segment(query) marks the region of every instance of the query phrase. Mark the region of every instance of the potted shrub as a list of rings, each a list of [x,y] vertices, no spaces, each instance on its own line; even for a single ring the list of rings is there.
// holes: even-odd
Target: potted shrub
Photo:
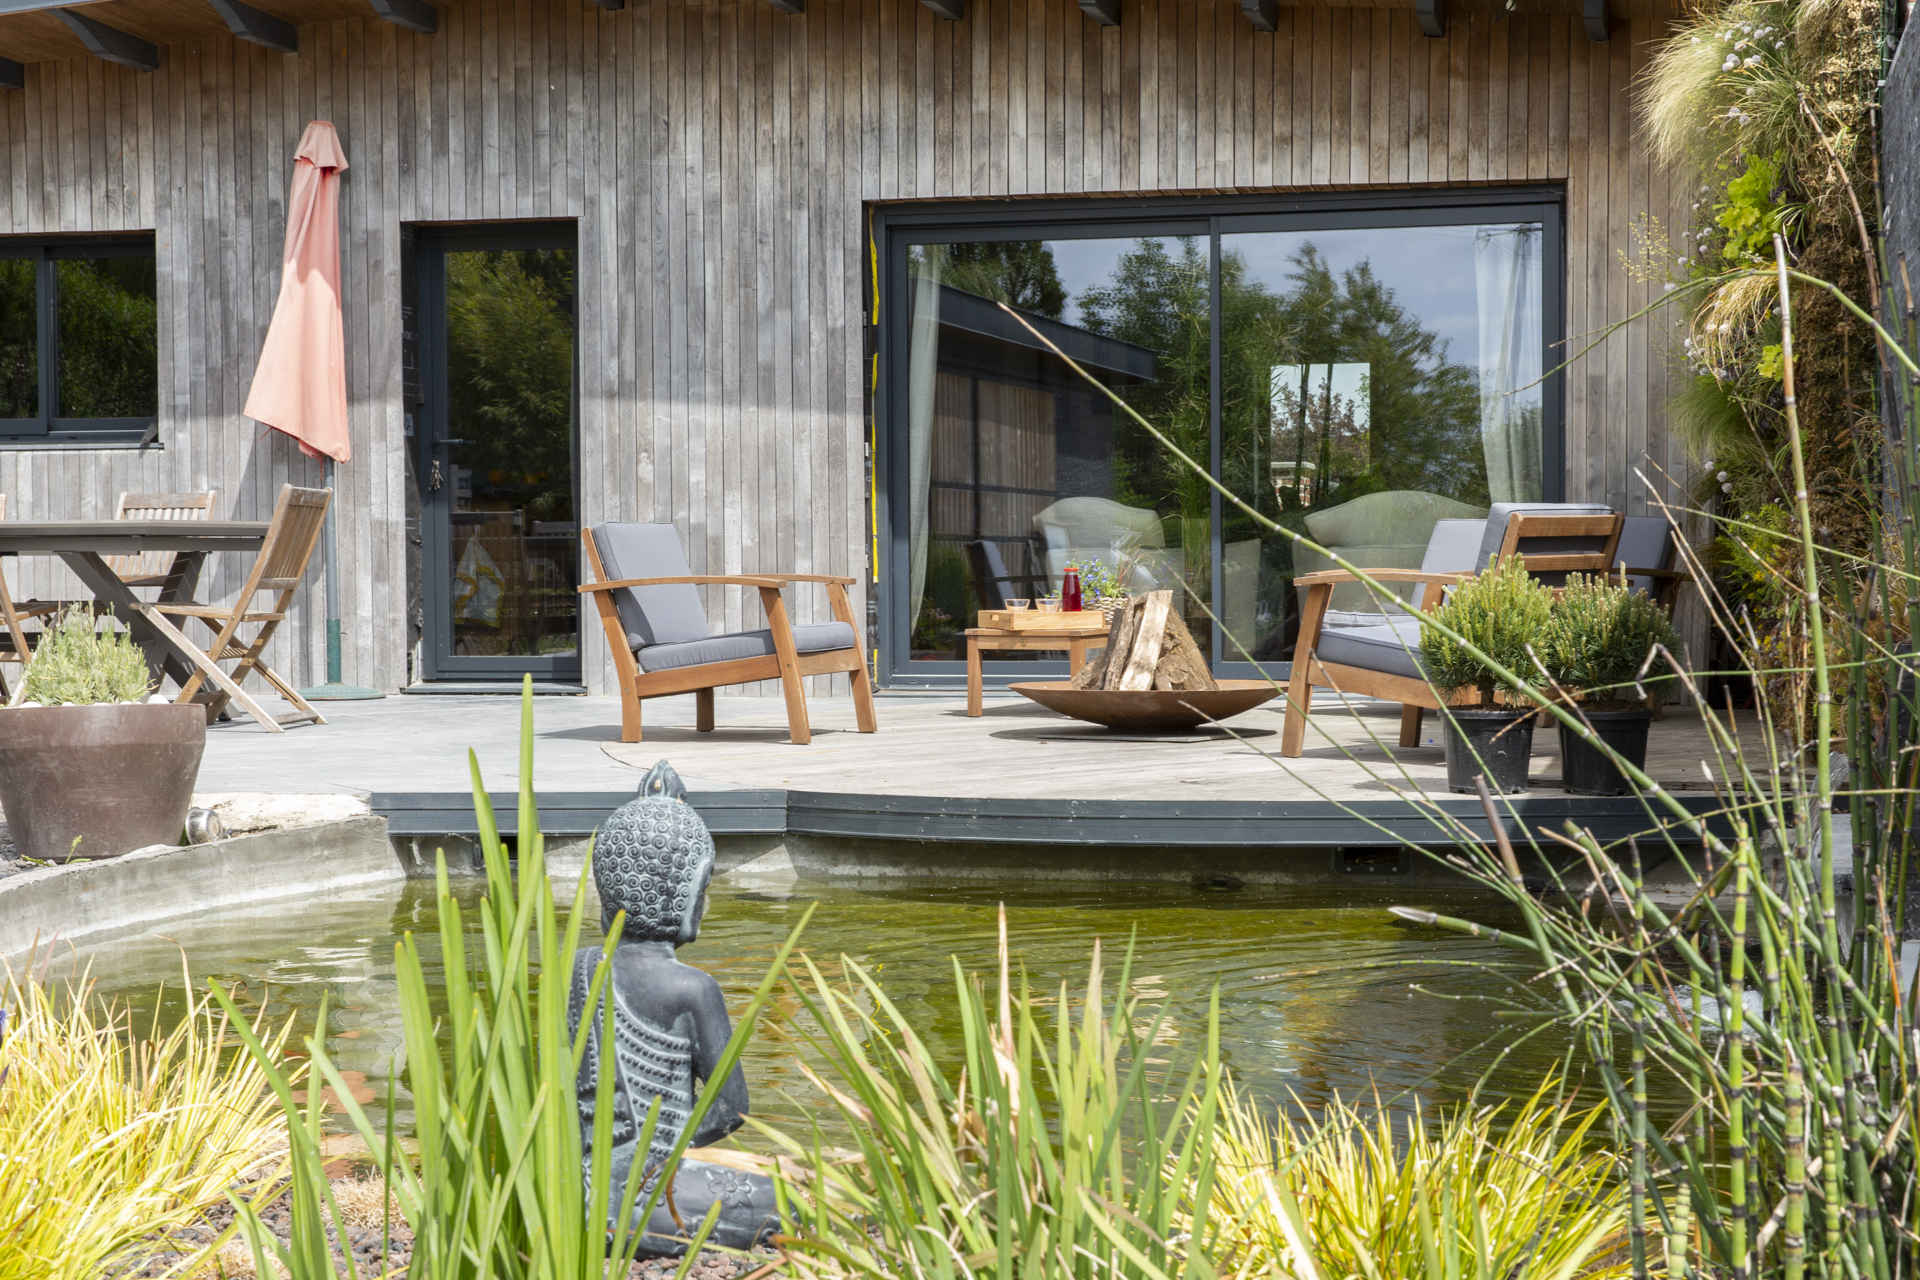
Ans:
[[[1560,725],[1563,788],[1576,795],[1627,795],[1631,785],[1604,748],[1610,748],[1636,767],[1644,767],[1651,711],[1633,687],[1650,651],[1659,643],[1672,650],[1679,642],[1669,617],[1654,600],[1622,584],[1578,574],[1570,576],[1536,649],[1559,697],[1571,704],[1592,734]],[[1659,692],[1674,678],[1665,660],[1656,656],[1641,684],[1651,692]]]
[[[1476,774],[1485,773],[1491,789],[1511,793],[1526,790],[1535,710],[1516,689],[1502,682],[1489,667],[1435,627],[1421,627],[1420,663],[1443,704],[1457,700],[1468,691],[1476,695],[1470,704],[1445,706],[1441,710],[1450,791],[1472,793]],[[1553,611],[1553,593],[1526,572],[1522,557],[1515,555],[1493,571],[1466,580],[1455,587],[1434,616],[1507,669],[1523,676],[1534,668],[1526,645],[1539,639]]]
[[[87,607],[78,605],[64,613],[41,638],[12,706],[0,710],[0,805],[17,851],[25,857],[52,862],[117,856],[155,843],[175,843],[181,838],[204,745],[206,708],[148,699],[154,685],[143,652],[124,632],[101,626]]]

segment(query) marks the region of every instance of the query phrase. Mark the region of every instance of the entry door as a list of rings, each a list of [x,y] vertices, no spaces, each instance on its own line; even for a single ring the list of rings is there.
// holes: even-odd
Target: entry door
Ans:
[[[580,680],[580,547],[576,479],[575,239],[571,232],[492,230],[421,235],[419,257],[424,408],[417,463],[422,495],[423,676],[427,680],[517,683],[528,672],[538,681],[575,684]]]

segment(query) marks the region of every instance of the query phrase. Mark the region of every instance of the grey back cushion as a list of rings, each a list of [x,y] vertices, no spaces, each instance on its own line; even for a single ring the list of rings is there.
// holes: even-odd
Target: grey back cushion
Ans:
[[[1490,566],[1503,543],[1510,516],[1516,512],[1538,512],[1557,515],[1613,515],[1612,508],[1604,504],[1580,503],[1494,503],[1486,519],[1475,565],[1476,571]],[[1535,551],[1542,553],[1596,550],[1597,546],[1590,539],[1533,539]]]
[[[1470,573],[1475,571],[1475,557],[1481,542],[1486,523],[1485,519],[1444,519],[1436,522],[1419,569],[1427,573]]]
[[[1664,517],[1628,516],[1624,521],[1615,561],[1616,567],[1671,570],[1675,550],[1672,538],[1672,527]],[[1655,588],[1655,579],[1633,576],[1627,580],[1635,590],[1651,594]]]
[[[636,650],[657,644],[680,643],[705,639],[710,635],[698,590],[692,583],[622,589],[612,593],[629,644]],[[608,580],[686,576],[692,575],[676,530],[672,524],[608,523],[592,527],[592,536]]]

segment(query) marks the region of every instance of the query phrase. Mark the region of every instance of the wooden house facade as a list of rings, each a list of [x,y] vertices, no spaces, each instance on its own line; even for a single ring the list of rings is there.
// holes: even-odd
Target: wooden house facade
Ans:
[[[914,462],[912,312],[928,296],[927,243],[1068,245],[1077,219],[1130,255],[1153,237],[1195,246],[1218,300],[1234,228],[1411,226],[1432,211],[1491,201],[1508,213],[1460,215],[1459,226],[1538,226],[1545,365],[1651,301],[1661,285],[1629,267],[1646,217],[1678,233],[1687,207],[1641,143],[1629,95],[1665,20],[1646,0],[1525,0],[1510,14],[1491,4],[1278,5],[1249,0],[434,0],[99,0],[65,9],[0,3],[0,249],[150,244],[156,333],[154,422],[141,438],[0,437],[0,485],[11,519],[109,518],[122,492],[217,491],[220,517],[265,518],[282,483],[320,484],[321,466],[241,412],[276,295],[293,150],[309,120],[332,121],[351,164],[342,181],[343,299],[353,456],[337,473],[345,679],[390,692],[428,680],[505,678],[449,659],[446,581],[466,571],[426,495],[455,468],[437,449],[436,340],[457,319],[418,288],[427,257],[564,246],[573,344],[571,509],[513,515],[512,530],[566,548],[580,525],[622,519],[673,523],[695,573],[854,573],[882,685],[913,683],[920,648],[928,684],[954,675],[918,610],[939,571],[943,493],[979,512],[1015,493],[1014,533],[972,538],[1007,562],[1033,524],[1030,595],[1046,594],[1054,511],[1100,446],[1054,445],[1012,484],[989,480],[989,462]],[[1542,495],[1647,509],[1642,473],[1684,470],[1661,416],[1672,359],[1663,327],[1643,320],[1613,333],[1546,385]],[[972,441],[1068,431],[1067,411],[941,366],[930,395],[972,396]],[[1048,249],[1068,310],[1047,309],[1048,285],[1014,307],[1110,344],[1112,368],[1154,368],[1150,342],[1121,332],[1125,301],[1074,305],[1072,253]],[[318,567],[275,663],[301,684],[325,678]],[[1184,566],[1221,601],[1237,543],[1188,519]],[[581,627],[578,667],[544,666],[545,677],[605,691],[610,671],[598,626]],[[1252,446],[1282,510],[1307,490],[1282,492],[1278,390]],[[753,592],[716,591],[706,599],[715,630],[761,626]],[[944,287],[994,302],[972,253],[945,253]],[[1348,356],[1287,356],[1332,405]],[[1083,500],[1145,510],[1145,481],[1107,476]],[[17,592],[59,592],[46,561],[7,565]],[[977,323],[969,351],[1029,341]],[[793,592],[796,621],[827,618],[825,599]],[[1471,297],[1437,331],[1475,333]],[[1215,385],[1214,440],[1235,408]],[[468,562],[506,556],[474,532]],[[1265,627],[1285,603],[1246,595]],[[216,595],[244,567],[216,567]],[[1018,254],[994,250],[996,281]]]

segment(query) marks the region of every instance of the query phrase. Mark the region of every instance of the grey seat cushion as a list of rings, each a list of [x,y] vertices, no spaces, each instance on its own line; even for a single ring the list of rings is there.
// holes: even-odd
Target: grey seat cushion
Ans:
[[[1417,661],[1420,632],[1418,619],[1402,615],[1388,622],[1356,627],[1327,627],[1322,630],[1315,654],[1323,662],[1419,679],[1424,678]]]
[[[628,644],[637,649],[648,646],[692,642],[708,638],[710,634],[698,589],[692,583],[618,590],[613,595]],[[676,529],[671,524],[605,523],[593,527],[592,536],[608,580],[692,576]]]
[[[681,643],[661,644],[638,648],[635,655],[643,672],[654,672],[771,655],[776,652],[771,629],[725,634]],[[853,648],[856,634],[850,624],[835,622],[793,625],[792,630],[796,651],[803,654]]]

